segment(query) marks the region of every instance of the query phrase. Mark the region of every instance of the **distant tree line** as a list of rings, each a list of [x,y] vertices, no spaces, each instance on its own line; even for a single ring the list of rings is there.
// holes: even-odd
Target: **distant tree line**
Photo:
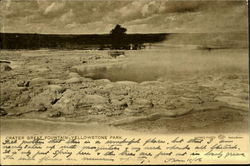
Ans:
[[[166,34],[126,34],[126,29],[119,25],[116,25],[115,28],[110,31],[110,34],[100,35],[92,34],[94,35],[65,35],[43,34],[31,34],[9,33],[0,33],[0,49],[39,49],[43,48],[54,49],[131,49],[131,44],[137,50],[141,44],[142,45],[145,43],[152,43],[164,41],[166,37]]]

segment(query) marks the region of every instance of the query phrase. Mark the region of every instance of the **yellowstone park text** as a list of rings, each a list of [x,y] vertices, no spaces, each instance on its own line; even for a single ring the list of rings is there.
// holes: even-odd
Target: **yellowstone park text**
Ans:
[[[241,161],[243,163],[249,162],[248,146],[241,142],[247,142],[247,136],[241,135],[207,135],[179,136],[174,136],[144,137],[130,136],[126,137],[122,136],[8,136],[2,137],[1,146],[1,164],[59,164],[63,163],[70,164],[77,164],[81,163],[92,164],[155,164],[206,163],[232,163]]]

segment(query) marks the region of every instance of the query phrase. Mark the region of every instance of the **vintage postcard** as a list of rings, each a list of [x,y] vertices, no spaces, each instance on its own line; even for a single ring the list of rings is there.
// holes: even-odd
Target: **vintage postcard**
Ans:
[[[248,1],[242,0],[83,0],[0,0],[0,99],[1,147],[0,151],[1,165],[112,165],[189,164],[249,164],[249,91],[248,22]]]

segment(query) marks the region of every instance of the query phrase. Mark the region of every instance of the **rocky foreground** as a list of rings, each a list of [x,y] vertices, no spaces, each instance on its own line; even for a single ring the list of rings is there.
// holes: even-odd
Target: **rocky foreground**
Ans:
[[[39,119],[83,122],[97,122],[102,124],[115,126],[126,129],[147,132],[187,132],[191,131],[204,132],[243,132],[247,130],[249,104],[248,93],[248,73],[221,74],[192,76],[180,81],[175,81],[160,79],[153,81],[134,82],[132,81],[120,81],[112,82],[107,79],[100,79],[94,80],[90,78],[93,73],[105,71],[116,66],[124,66],[129,59],[125,56],[114,58],[111,57],[103,51],[80,51],[76,52],[66,51],[2,51],[0,56],[1,74],[1,82],[0,115],[2,119],[20,118]]]

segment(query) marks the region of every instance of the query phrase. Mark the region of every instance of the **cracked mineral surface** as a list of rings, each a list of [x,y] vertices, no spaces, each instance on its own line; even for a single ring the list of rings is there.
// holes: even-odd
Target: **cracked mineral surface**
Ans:
[[[126,51],[124,56],[113,58],[105,51],[66,51],[45,50],[33,51],[1,51],[0,56],[1,63],[0,102],[0,114],[2,122],[12,119],[36,119],[53,121],[74,122],[85,124],[94,122],[101,126],[110,126],[126,130],[141,132],[164,133],[193,132],[243,132],[247,131],[249,103],[248,92],[248,85],[247,50],[239,49],[237,50],[218,50],[212,51],[182,50],[164,51],[148,50]]]

